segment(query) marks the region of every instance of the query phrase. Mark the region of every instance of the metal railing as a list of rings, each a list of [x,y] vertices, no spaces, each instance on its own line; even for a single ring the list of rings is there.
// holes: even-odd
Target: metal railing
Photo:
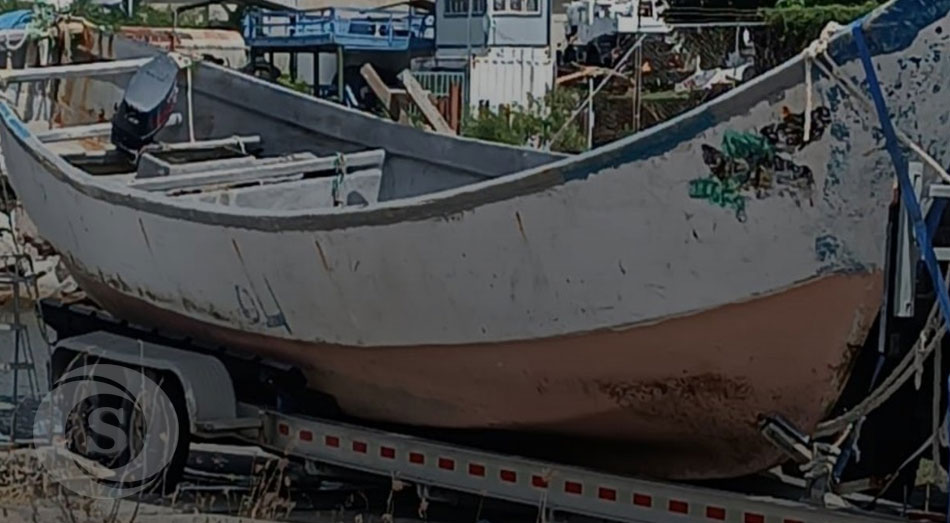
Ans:
[[[363,45],[374,48],[407,48],[415,39],[435,43],[434,15],[413,10],[400,10],[386,9],[368,10],[352,8],[327,8],[322,10],[307,11],[256,9],[250,11],[244,21],[244,37],[252,45],[255,40],[266,39],[315,39],[330,44],[357,46]]]
[[[467,76],[465,72],[461,71],[413,71],[412,74],[427,91],[438,97],[448,96],[452,85],[457,84],[461,86],[463,98],[467,98]]]

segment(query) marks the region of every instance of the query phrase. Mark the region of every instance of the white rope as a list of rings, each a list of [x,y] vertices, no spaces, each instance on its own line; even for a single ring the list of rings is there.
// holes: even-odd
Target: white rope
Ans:
[[[187,79],[187,94],[188,116],[188,120],[189,142],[195,142],[194,118],[192,88],[192,68],[190,64],[186,69]]]
[[[833,419],[820,422],[816,429],[814,436],[819,437],[834,434],[844,429],[850,424],[859,420],[885,402],[905,384],[916,372],[916,363],[920,357],[920,363],[923,363],[940,343],[947,331],[946,326],[941,326],[938,330],[939,320],[937,315],[938,307],[935,302],[915,344],[900,362],[881,384],[860,403],[844,414]],[[950,283],[950,270],[944,280]]]
[[[244,141],[244,140],[241,136],[237,134],[233,136],[233,138],[237,143],[239,147],[242,154],[243,155],[247,155],[246,147]]]
[[[823,436],[833,434],[861,419],[886,401],[894,394],[914,375],[915,387],[920,388],[920,371],[931,353],[940,345],[947,331],[947,325],[941,325],[937,313],[938,309],[936,301],[931,309],[926,323],[913,347],[885,380],[859,404],[846,413],[836,418],[820,423],[816,429],[815,436]],[[821,71],[831,79],[836,81],[856,100],[867,110],[873,110],[873,105],[860,88],[845,75],[827,53],[828,46],[833,35],[843,27],[833,22],[823,29],[821,37],[810,45],[804,54],[806,91],[805,138],[810,139],[813,95],[812,65],[817,65]],[[950,182],[950,175],[942,165],[906,134],[897,129],[896,133],[899,139],[936,172],[946,182]],[[950,283],[950,270],[944,280]],[[935,362],[935,375],[939,374]]]
[[[806,92],[806,104],[804,116],[805,120],[803,138],[803,143],[807,143],[811,142],[812,128],[813,94],[813,80],[812,76],[813,58],[806,55],[804,62],[805,66]]]
[[[804,53],[804,57],[806,92],[806,100],[804,132],[803,138],[805,143],[810,142],[813,123],[812,120],[813,104],[813,90],[814,92],[813,82],[812,67],[818,57],[825,54],[830,44],[832,37],[844,27],[833,21],[827,24],[820,34],[819,38],[812,42],[806,49]]]

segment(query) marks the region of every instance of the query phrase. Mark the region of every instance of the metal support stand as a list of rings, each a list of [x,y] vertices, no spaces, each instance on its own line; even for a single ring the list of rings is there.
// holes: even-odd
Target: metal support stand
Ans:
[[[841,452],[840,443],[844,438],[834,443],[817,442],[799,430],[781,415],[764,416],[760,421],[759,428],[762,435],[798,464],[806,481],[804,500],[823,507],[826,495],[834,490],[834,468]]]
[[[345,81],[344,77],[345,67],[345,57],[344,48],[341,46],[337,46],[336,49],[337,73],[337,91],[338,99],[341,104],[345,104]]]
[[[320,88],[322,87],[320,75],[320,64],[321,54],[318,48],[317,49],[312,50],[312,72],[313,92],[314,96],[319,97],[321,92]]]
[[[0,275],[0,286],[9,286],[12,290],[12,320],[8,323],[0,324],[0,331],[13,334],[12,360],[4,358],[0,365],[0,374],[12,375],[11,406],[11,418],[9,442],[17,443],[18,411],[21,402],[20,385],[20,373],[25,372],[31,398],[38,399],[40,395],[36,370],[36,363],[34,359],[27,326],[24,321],[21,303],[24,299],[35,302],[38,296],[38,291],[34,274],[32,260],[27,254],[0,254],[0,264],[10,272]]]

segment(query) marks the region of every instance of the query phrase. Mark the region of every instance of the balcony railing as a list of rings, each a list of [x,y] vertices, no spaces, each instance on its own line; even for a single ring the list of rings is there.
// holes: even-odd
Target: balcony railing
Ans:
[[[244,38],[250,46],[340,46],[356,49],[400,51],[434,46],[435,31],[433,14],[411,10],[382,9],[370,10],[352,8],[328,8],[312,11],[254,9],[244,19]]]

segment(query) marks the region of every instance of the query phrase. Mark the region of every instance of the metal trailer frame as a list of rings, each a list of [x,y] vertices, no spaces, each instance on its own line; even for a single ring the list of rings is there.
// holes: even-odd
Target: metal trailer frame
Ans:
[[[285,455],[304,460],[308,465],[323,464],[421,485],[538,507],[546,517],[554,513],[565,513],[623,522],[672,523],[720,521],[738,523],[839,523],[904,520],[853,510],[831,510],[788,500],[622,476],[481,450],[335,421],[284,413],[277,410],[236,401],[234,384],[216,356],[143,341],[128,335],[95,330],[58,341],[55,351],[72,351],[111,361],[161,370],[177,376],[186,392],[192,434],[202,438],[233,438]],[[109,318],[95,318],[108,324]]]

